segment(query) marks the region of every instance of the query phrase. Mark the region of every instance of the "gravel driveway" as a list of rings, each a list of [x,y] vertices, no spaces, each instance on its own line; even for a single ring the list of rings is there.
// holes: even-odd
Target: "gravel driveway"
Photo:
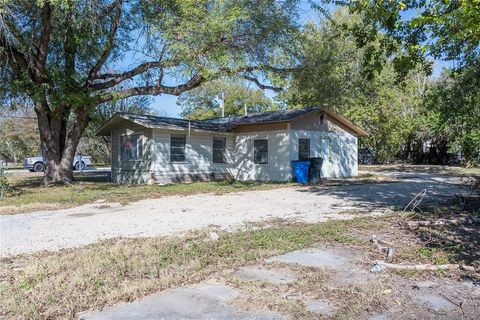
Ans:
[[[404,207],[421,189],[428,189],[427,200],[452,195],[463,191],[458,178],[416,173],[411,174],[395,172],[388,174],[398,178],[399,182],[357,184],[329,187],[291,187],[273,190],[232,193],[223,195],[206,194],[186,196],[176,196],[145,200],[123,206],[110,203],[96,203],[68,209],[4,216],[0,216],[0,256],[4,256],[46,250],[77,247],[105,239],[116,237],[143,237],[174,234],[212,226],[230,230],[240,227],[247,222],[257,222],[275,218],[292,219],[309,222],[319,222],[331,219],[350,219],[353,211],[363,214],[380,214],[393,207]]]

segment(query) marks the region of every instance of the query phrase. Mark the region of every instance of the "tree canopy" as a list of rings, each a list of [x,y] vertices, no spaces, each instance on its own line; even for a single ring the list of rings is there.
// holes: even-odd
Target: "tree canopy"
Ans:
[[[363,0],[340,2],[328,0],[308,3],[325,14],[324,3],[334,3],[343,9],[329,13],[320,22],[299,25],[298,0],[15,0],[0,0],[0,101],[4,104],[31,107],[37,117],[41,143],[47,157],[45,183],[57,183],[72,178],[71,163],[78,146],[81,151],[104,149],[102,157],[107,158],[108,144],[93,136],[93,127],[118,110],[151,113],[148,96],[165,94],[178,95],[184,118],[197,119],[220,116],[219,99],[223,97],[226,115],[244,114],[245,105],[250,113],[281,107],[326,106],[337,109],[371,132],[370,136],[361,140],[361,145],[371,147],[378,162],[396,158],[424,162],[447,161],[454,153],[461,154],[466,164],[478,161],[479,148],[479,120],[480,3],[476,1]],[[434,59],[454,61],[454,67],[444,72],[439,79],[428,78]],[[274,104],[260,89],[272,89],[278,93]],[[82,137],[90,143],[80,143]]]
[[[101,104],[141,95],[179,94],[197,87],[203,83],[222,76],[236,75],[258,82],[258,72],[283,72],[295,65],[296,61],[291,49],[296,42],[297,22],[297,1],[291,0],[199,0],[154,1],[134,0],[1,0],[0,5],[0,59],[5,62],[0,65],[0,92],[5,102],[26,98],[33,106],[38,118],[41,140],[47,156],[45,183],[60,182],[72,178],[71,165],[79,140],[90,120],[92,112]],[[276,59],[279,54],[283,59]]]
[[[360,148],[368,147],[373,154],[375,162],[384,162],[399,159],[421,163],[440,163],[444,164],[461,159],[467,164],[478,163],[480,150],[478,135],[480,127],[480,104],[478,100],[479,84],[478,64],[474,60],[466,61],[463,67],[447,71],[438,79],[428,78],[422,64],[418,61],[406,70],[398,70],[395,59],[389,58],[389,51],[381,44],[389,39],[387,34],[379,32],[363,46],[358,45],[358,34],[352,30],[366,30],[369,21],[364,21],[361,14],[353,13],[346,9],[340,9],[331,14],[329,18],[317,24],[309,23],[302,32],[302,45],[305,56],[299,68],[288,77],[279,79],[277,84],[287,88],[276,97],[290,108],[315,105],[336,109],[370,132],[369,136],[360,139]]]
[[[480,49],[480,2],[476,0],[471,1],[441,0],[424,1],[412,0],[381,0],[377,1],[363,0],[344,2],[351,10],[361,16],[363,28],[355,26],[359,44],[366,44],[365,39],[370,39],[380,32],[386,34],[386,40],[381,44],[391,53],[395,53],[394,58],[397,67],[397,71],[403,68],[405,72],[415,63],[424,62],[429,58],[445,60],[456,60],[460,66],[477,59]]]
[[[233,116],[245,114],[245,109],[247,113],[268,111],[276,109],[276,105],[266,96],[263,90],[259,89],[254,85],[250,86],[243,81],[236,79],[221,79],[209,82],[195,89],[181,94],[176,103],[183,107],[182,116],[187,119],[198,120],[218,117],[222,117],[221,106],[223,102],[224,112],[224,116]]]

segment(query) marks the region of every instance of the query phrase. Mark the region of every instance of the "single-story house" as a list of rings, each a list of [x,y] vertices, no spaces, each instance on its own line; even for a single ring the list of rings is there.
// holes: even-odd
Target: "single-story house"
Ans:
[[[119,183],[161,183],[232,178],[237,180],[288,181],[292,179],[291,161],[313,157],[322,157],[321,177],[334,178],[353,176],[358,174],[357,137],[367,135],[365,131],[333,110],[315,107],[301,109],[282,110],[231,117],[219,118],[197,121],[157,116],[126,113],[117,113],[98,129],[96,134],[100,136],[111,136],[112,146],[112,181]]]

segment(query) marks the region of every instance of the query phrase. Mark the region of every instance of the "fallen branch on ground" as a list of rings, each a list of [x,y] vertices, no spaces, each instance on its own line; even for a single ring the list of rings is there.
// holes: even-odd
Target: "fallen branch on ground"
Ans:
[[[413,270],[422,271],[429,270],[433,271],[440,270],[459,270],[476,271],[475,267],[471,266],[456,264],[449,264],[437,265],[427,264],[407,265],[395,264],[391,263],[387,263],[383,261],[376,261],[374,265],[371,270],[373,272],[380,272],[387,269],[404,270]]]
[[[406,212],[410,207],[410,211],[414,213],[416,209],[421,212],[423,211],[419,208],[419,206],[423,200],[427,193],[427,191],[428,190],[424,189],[418,193],[407,205],[404,209],[403,211]]]
[[[387,254],[387,261],[391,261],[393,258],[394,252],[393,245],[390,243],[380,239],[375,235],[372,235],[371,239],[370,240],[377,248],[380,252],[383,252]]]

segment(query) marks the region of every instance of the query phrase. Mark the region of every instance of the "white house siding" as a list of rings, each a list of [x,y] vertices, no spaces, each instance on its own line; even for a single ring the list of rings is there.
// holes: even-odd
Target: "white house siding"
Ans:
[[[324,114],[322,123],[320,111],[289,122],[241,126],[235,128],[235,133],[221,133],[198,131],[183,129],[151,129],[140,126],[126,120],[122,120],[115,124],[112,134],[112,180],[119,183],[162,183],[182,181],[218,179],[230,177],[240,180],[281,181],[291,181],[291,160],[298,160],[298,138],[310,138],[310,156],[323,158],[322,178],[338,178],[358,175],[357,148],[357,136],[335,119]],[[139,161],[119,161],[119,136],[126,133],[143,133],[143,159]],[[186,134],[186,160],[182,163],[170,163],[170,138],[172,134]],[[213,137],[226,137],[227,164],[213,163]],[[268,164],[254,164],[254,139],[268,139]]]
[[[347,131],[338,123],[333,119],[329,119],[326,115],[323,123],[320,123],[320,114],[314,114],[292,122],[290,133],[289,146],[290,160],[298,160],[298,139],[303,138],[310,138],[310,157],[319,157],[323,159],[321,176],[324,178],[338,178],[354,176],[358,175],[357,142],[357,136]]]
[[[146,128],[128,121],[122,121],[112,132],[112,181],[119,183],[148,183],[150,176],[150,169],[152,162],[152,129]],[[141,160],[134,161],[130,160],[120,160],[119,152],[120,146],[120,136],[126,134],[139,134],[140,132],[143,136],[143,156]]]
[[[291,179],[290,164],[288,130],[282,130],[280,131],[268,131],[244,133],[238,133],[235,137],[235,165],[236,173],[235,178],[242,181],[249,180],[272,181],[287,181]],[[254,164],[254,139],[268,139],[268,164]]]
[[[162,183],[176,181],[207,180],[212,178],[216,179],[228,177],[234,177],[233,166],[234,158],[233,154],[234,146],[234,142],[233,135],[221,133],[193,132],[189,135],[187,130],[167,130],[153,129],[153,150],[154,160],[152,164],[151,170],[154,174],[155,182]],[[185,162],[179,163],[174,163],[170,162],[170,138],[172,134],[182,134],[186,135],[186,158]],[[227,163],[223,164],[217,163],[213,163],[213,137],[226,137],[226,151]]]
[[[298,160],[298,139],[303,138],[310,138],[310,157],[319,157],[323,159],[321,177],[326,178],[338,178],[358,175],[357,154],[357,139],[354,135],[347,133],[328,131],[323,132],[319,131],[295,130],[290,130],[290,160]]]

